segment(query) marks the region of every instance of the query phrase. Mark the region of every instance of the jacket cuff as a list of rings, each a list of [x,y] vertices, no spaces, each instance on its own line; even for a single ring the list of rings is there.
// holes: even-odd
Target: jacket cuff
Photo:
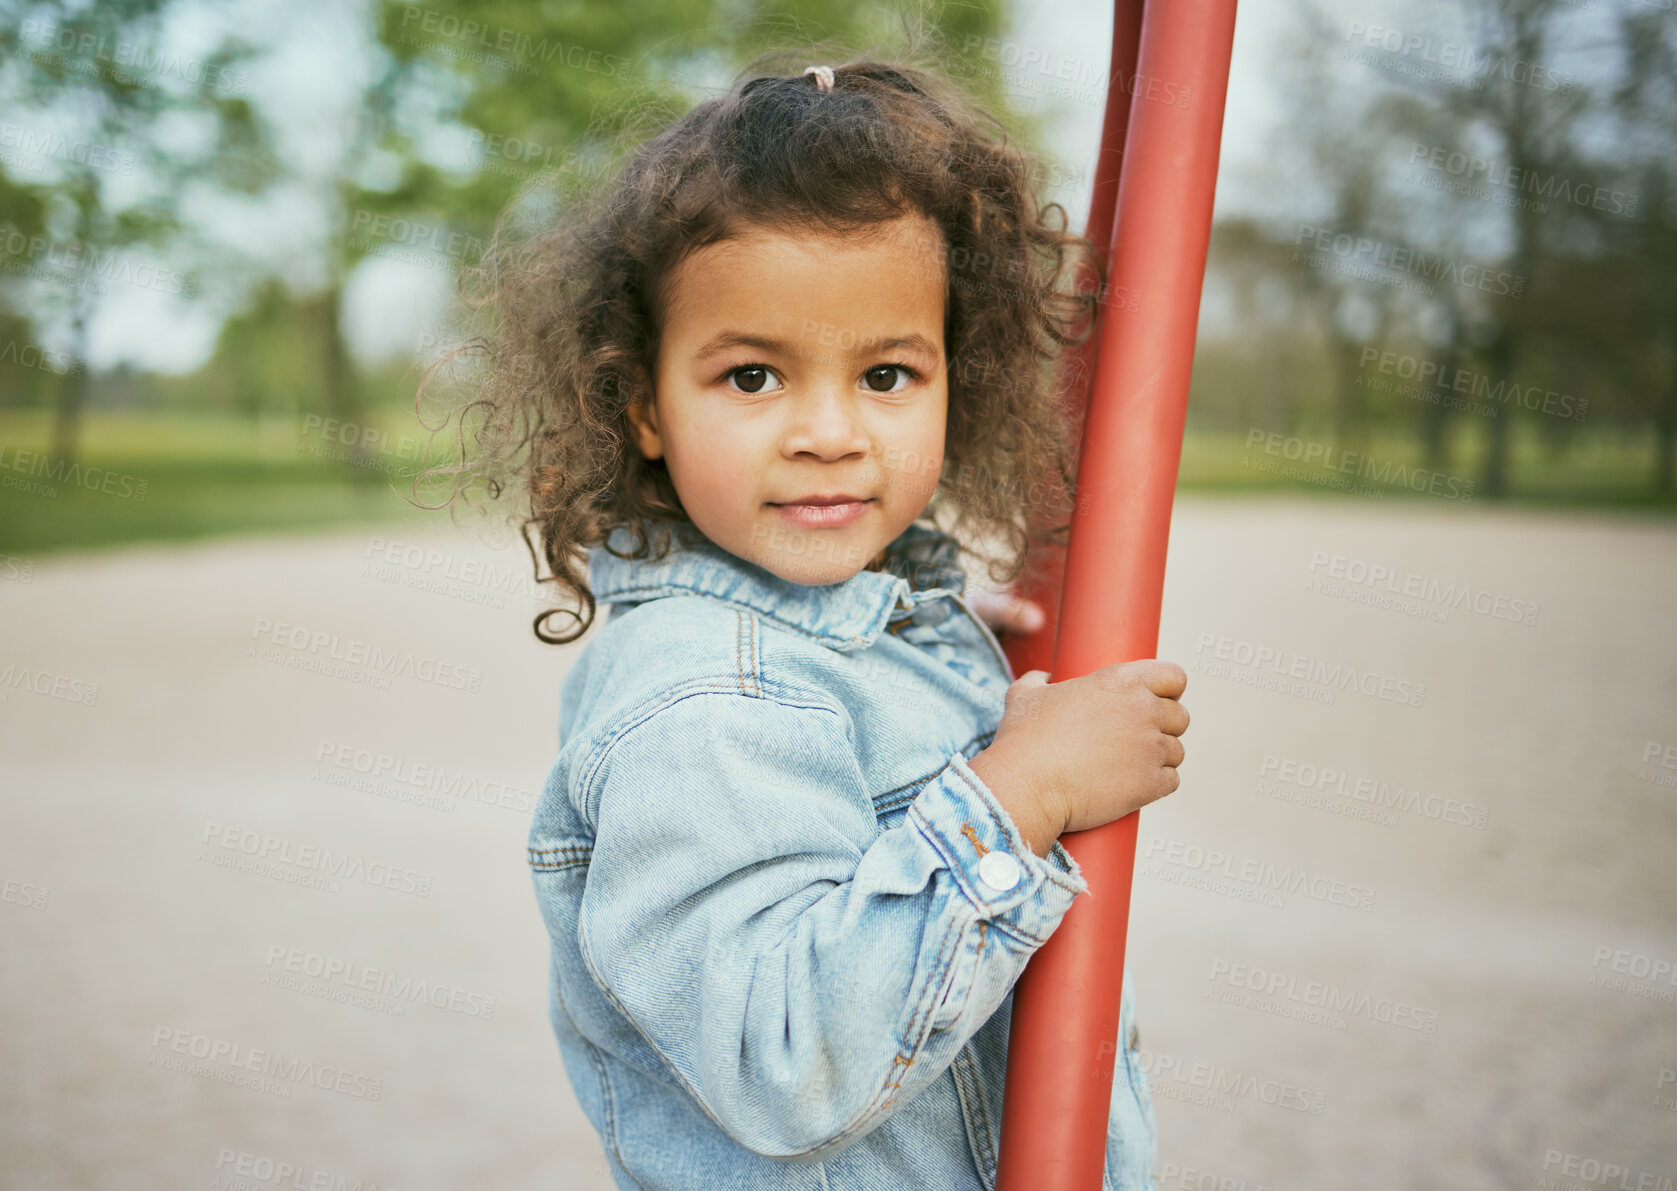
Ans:
[[[945,862],[954,881],[982,919],[993,921],[1039,946],[1047,940],[1077,895],[1088,891],[1088,884],[1074,858],[1056,840],[1045,859],[1027,848],[1019,829],[981,778],[972,771],[962,756],[958,755],[914,798],[908,815]]]

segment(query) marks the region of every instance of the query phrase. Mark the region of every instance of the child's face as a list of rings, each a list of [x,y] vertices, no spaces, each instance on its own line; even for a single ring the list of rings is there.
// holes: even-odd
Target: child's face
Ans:
[[[941,473],[947,405],[944,351],[945,282],[936,225],[916,214],[873,225],[865,236],[843,238],[754,227],[688,255],[669,276],[652,401],[629,411],[637,445],[646,457],[663,459],[690,520],[715,544],[789,581],[812,586],[843,582],[861,569],[926,509]],[[857,498],[827,509],[800,502],[833,497]]]

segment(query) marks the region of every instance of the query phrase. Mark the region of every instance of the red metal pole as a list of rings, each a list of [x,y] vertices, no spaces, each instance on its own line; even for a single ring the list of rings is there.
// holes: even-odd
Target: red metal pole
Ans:
[[[1109,81],[1085,235],[1100,256],[1103,267],[1109,266],[1109,250],[1130,113],[1143,10],[1143,0],[1115,0]],[[1009,635],[1002,643],[1016,675],[1033,669],[1052,670],[1065,557],[1064,549],[1035,548],[1028,559],[1016,593],[1038,604],[1046,612],[1043,626],[1029,635]],[[1061,401],[1075,433],[1080,434],[1086,411],[1089,382],[1098,335],[1098,317],[1096,331],[1063,354],[1058,376]],[[1082,270],[1076,283],[1083,292],[1094,292],[1098,280],[1090,270]],[[1055,520],[1051,511],[1032,516],[1033,536]]]
[[[1143,19],[1137,68],[1129,80],[1115,73],[1108,86],[1134,85],[1110,259],[1109,296],[1102,308],[1093,382],[1085,423],[1050,681],[1080,676],[1107,664],[1156,656],[1170,515],[1179,463],[1212,210],[1235,14],[1235,0],[1151,0]],[[1015,986],[997,1191],[1098,1191],[1102,1181],[1138,819],[1134,813],[1106,826],[1061,838],[1088,878],[1091,896],[1078,899]]]

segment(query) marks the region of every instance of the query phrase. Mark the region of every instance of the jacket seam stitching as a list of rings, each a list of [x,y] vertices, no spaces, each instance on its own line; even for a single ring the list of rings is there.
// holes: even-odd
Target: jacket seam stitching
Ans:
[[[1027,899],[1022,898],[1006,911],[1000,911],[971,892],[960,874],[960,860],[940,846],[941,833],[926,820],[916,807],[911,806],[908,817],[915,822],[916,828],[943,860],[957,889],[964,898],[986,916],[998,931],[1032,946],[1039,947],[1046,943],[1046,937],[1039,937],[1002,915],[1011,913]]]
[[[970,1077],[978,1092],[975,1100],[981,1124],[985,1147],[985,1155],[990,1185],[994,1185],[998,1166],[997,1139],[988,1114],[988,1110],[984,1100],[982,1083],[975,1069],[970,1072]]]
[[[646,1032],[627,1007],[615,995],[597,972],[585,948],[579,945],[578,951],[595,984],[612,1004],[636,1030],[695,1102],[726,1136],[733,1140],[733,1136],[709,1105],[702,1094]],[[796,1158],[835,1146],[863,1126],[881,1109],[889,1105],[895,1097],[888,1095],[891,1089],[900,1087],[900,1079],[895,1079],[899,1069],[905,1069],[916,1061],[915,1048],[905,1055],[901,1044],[886,1078],[872,1098],[849,1125],[816,1145],[788,1153],[784,1157]],[[916,1008],[916,1017],[925,999],[924,992]]]
[[[789,707],[828,712],[845,720],[843,709],[815,698],[793,698],[750,693],[742,688],[739,678],[735,676],[691,680],[666,691],[661,698],[640,705],[614,722],[610,729],[592,746],[580,767],[579,785],[581,792],[579,811],[590,829],[597,833],[598,825],[589,809],[595,780],[612,749],[631,732],[659,713],[688,698],[708,694],[735,695],[746,698],[765,698]]]
[[[855,625],[861,633],[851,636],[842,636],[837,633],[811,629],[764,607],[694,586],[669,584],[615,587],[608,594],[614,598],[602,602],[647,602],[652,599],[685,596],[694,596],[716,600],[744,614],[763,617],[779,626],[807,637],[825,646],[837,650],[869,638],[869,628],[879,620],[879,608]],[[619,601],[618,596],[630,597]],[[601,599],[600,592],[595,597]]]
[[[606,998],[631,1025],[674,1076],[690,1097],[723,1133],[733,1139],[725,1125],[713,1111],[698,1088],[694,1086],[644,1029],[625,1004],[621,1002],[597,971],[593,962],[579,937],[578,952],[595,984]]]
[[[966,773],[955,770],[965,785],[973,791],[975,799],[984,806],[986,814],[995,825],[999,834],[1005,839],[1007,835],[1006,829],[1002,822],[990,808],[989,803]],[[1056,885],[1074,894],[1078,892],[1072,884],[1069,873],[1064,873],[1051,863],[1044,866],[1044,880],[1054,880]]]
[[[953,980],[955,963],[960,951],[961,942],[966,923],[956,916],[945,930],[944,938],[940,940],[936,966],[916,1004],[904,1031],[904,1040],[910,1055],[917,1055],[930,1031],[929,1024],[932,1016],[930,1008],[932,1002],[942,989],[947,979]],[[925,1028],[917,1030],[923,1013],[925,1017]]]
[[[984,1104],[982,1082],[973,1066],[973,1061],[965,1045],[950,1066],[959,1082],[959,1089],[965,1093],[962,1099],[963,1110],[970,1101],[969,1120],[980,1139],[980,1152],[976,1154],[982,1179],[988,1191],[993,1191],[996,1172],[995,1140],[992,1135],[987,1111]]]
[[[527,849],[527,863],[534,871],[559,871],[568,867],[585,866],[589,863],[593,847],[581,848],[539,849]],[[549,858],[557,854],[557,858]]]
[[[865,1126],[883,1108],[893,1103],[892,1089],[900,1088],[899,1072],[914,1064],[919,1045],[905,1046],[906,1037],[899,1037],[899,1053],[882,1084],[849,1125],[818,1144],[784,1156],[801,1157],[836,1145]],[[725,1135],[732,1136],[700,1092],[656,1042],[600,976],[580,937],[578,951],[595,985],[644,1040],[692,1098]],[[684,684],[646,713],[618,726],[595,748],[601,753],[598,762],[592,759],[584,768],[584,806],[594,776],[609,749],[652,715],[688,697],[704,694],[736,695],[747,698],[772,696],[750,694],[738,685],[724,686],[711,681],[701,689],[686,689],[700,684]],[[906,1035],[911,1038],[930,998],[937,993],[959,947],[959,937],[964,924],[957,920],[946,929],[944,940],[940,942],[938,960],[912,1010]],[[843,719],[843,710],[821,702],[800,702],[786,705],[833,713]],[[953,935],[955,942],[952,948],[948,941]]]
[[[910,804],[922,789],[933,780],[947,767],[947,762],[917,778],[886,791],[874,798],[875,811],[880,814],[888,814],[904,805]],[[962,747],[962,751],[983,740],[994,733],[980,733]],[[880,802],[881,799],[894,799],[892,802]]]
[[[607,1128],[607,1138],[620,1167],[636,1186],[644,1191],[644,1186],[628,1167],[624,1161],[617,1134],[615,1100],[611,1089],[608,1069],[597,1048],[578,1028],[563,995],[562,983],[556,972],[553,979],[555,1000],[567,1023],[584,1045],[601,1086],[602,1098],[602,1112]]]
[[[757,616],[736,608],[738,620],[738,632],[736,640],[736,665],[741,693],[761,697],[763,693],[758,664],[758,649],[756,637]]]

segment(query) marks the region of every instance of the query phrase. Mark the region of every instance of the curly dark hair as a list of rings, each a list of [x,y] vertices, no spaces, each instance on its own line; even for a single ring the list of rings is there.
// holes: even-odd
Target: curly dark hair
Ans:
[[[686,254],[752,226],[838,234],[907,214],[921,214],[940,230],[945,268],[948,407],[943,471],[929,509],[954,506],[952,532],[1000,584],[1017,577],[1034,542],[1063,542],[1073,483],[1072,427],[1054,375],[1061,352],[1087,334],[1102,264],[1087,240],[1069,230],[1064,207],[1038,199],[1042,167],[973,96],[934,69],[863,58],[834,67],[831,92],[787,62],[811,60],[807,51],[757,60],[722,96],[703,102],[633,149],[616,175],[535,235],[508,242],[509,206],[475,275],[497,318],[492,332],[458,349],[483,357],[478,394],[464,413],[480,409],[479,460],[446,470],[485,479],[492,498],[509,486],[529,494],[529,515],[515,520],[535,566],[534,526],[553,581],[574,596],[577,609],[549,608],[534,619],[535,635],[548,644],[575,642],[595,619],[585,555],[616,527],[628,528],[637,558],[669,550],[669,525],[695,533],[662,460],[648,461],[633,446],[627,412],[656,374],[660,286]],[[543,623],[561,612],[577,621],[571,632],[549,633]],[[979,537],[1002,544],[1003,554],[988,557],[971,546]]]

